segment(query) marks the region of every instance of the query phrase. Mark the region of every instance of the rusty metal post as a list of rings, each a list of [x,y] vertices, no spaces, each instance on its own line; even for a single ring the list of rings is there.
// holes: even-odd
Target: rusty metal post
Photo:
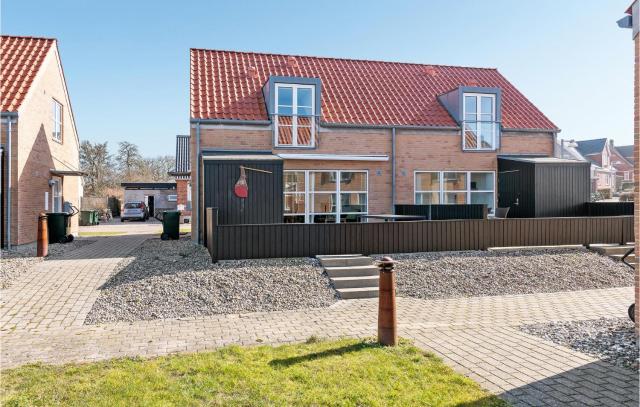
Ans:
[[[384,257],[379,264],[380,275],[379,280],[379,300],[378,323],[378,341],[381,345],[388,346],[396,346],[398,341],[397,336],[396,296],[395,287],[394,261],[389,257]]]
[[[43,257],[47,256],[48,252],[48,236],[47,217],[46,213],[43,212],[38,215],[37,234],[37,257]]]

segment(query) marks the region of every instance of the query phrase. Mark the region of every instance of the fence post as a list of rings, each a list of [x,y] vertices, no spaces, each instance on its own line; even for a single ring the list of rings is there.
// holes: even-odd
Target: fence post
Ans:
[[[378,341],[381,345],[388,346],[397,346],[397,323],[396,310],[395,287],[394,261],[389,257],[384,257],[379,264],[380,271],[379,288],[378,332]]]
[[[206,242],[206,246],[212,259],[212,262],[215,263],[218,261],[217,246],[217,242],[218,208],[210,208],[210,207],[205,210],[206,219],[205,228]]]

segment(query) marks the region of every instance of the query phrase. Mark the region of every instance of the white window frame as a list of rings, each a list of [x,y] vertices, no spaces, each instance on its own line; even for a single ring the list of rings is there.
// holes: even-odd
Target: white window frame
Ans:
[[[167,202],[177,202],[177,194],[169,194],[171,195],[167,195]]]
[[[497,113],[496,95],[492,93],[463,93],[462,104],[462,145],[463,151],[496,151],[499,147],[499,138],[497,128],[498,124],[496,119]],[[481,97],[490,97],[492,100],[492,116],[491,120],[492,128],[492,147],[488,148],[481,148],[482,142],[481,144],[480,134],[475,134],[478,138],[477,147],[466,147],[465,128],[465,124],[468,122],[483,123],[487,123],[487,121],[478,120],[481,114]],[[476,97],[476,121],[466,121],[466,97]]]
[[[624,171],[624,181],[628,181],[632,179],[631,178],[630,171]]]
[[[444,198],[446,193],[459,192],[466,192],[466,204],[470,204],[472,194],[477,193],[493,193],[493,209],[495,210],[497,204],[496,183],[496,171],[478,170],[444,170],[440,171],[426,170],[414,170],[414,204],[418,204],[417,199],[418,194],[425,192],[437,192],[435,191],[427,191],[417,190],[417,182],[418,174],[427,173],[439,173],[439,200],[439,204],[446,204]],[[444,183],[444,173],[466,173],[466,190],[446,190]],[[486,174],[492,174],[493,190],[471,190],[471,174],[479,174],[477,173]]]
[[[414,203],[418,205],[418,194],[427,193],[431,193],[438,192],[438,204],[442,203],[442,173],[439,171],[414,171]],[[418,174],[434,174],[438,174],[438,190],[418,190],[418,185],[417,181],[418,177]],[[419,204],[424,204],[423,202]]]
[[[299,191],[284,192],[284,196],[289,195],[304,195],[305,199],[305,214],[297,213],[284,214],[285,217],[300,216],[304,215],[305,223],[314,223],[312,218],[316,215],[336,215],[336,223],[340,223],[341,215],[367,215],[369,212],[369,171],[359,169],[337,170],[333,169],[295,170],[285,170],[284,173],[293,172],[304,172],[305,191]],[[341,174],[350,172],[357,173],[364,173],[366,178],[366,189],[354,191],[341,191]],[[366,211],[362,212],[343,212],[342,207],[341,196],[343,193],[356,194],[365,194],[366,204]],[[312,183],[313,173],[332,173],[336,180],[336,190],[329,192],[314,192]],[[311,201],[315,194],[319,194],[334,195],[337,199],[335,212],[315,212],[311,211],[312,206]]]
[[[51,212],[63,212],[63,201],[62,180],[59,178],[53,178],[51,185]]]
[[[275,137],[274,144],[276,147],[311,148],[315,148],[315,135],[316,131],[315,126],[316,107],[315,98],[315,85],[277,83],[275,86],[275,93],[274,106],[275,114],[273,122],[275,131],[274,132]],[[298,89],[311,89],[311,113],[310,117],[311,127],[311,139],[309,145],[298,145],[297,122],[298,115],[297,112],[298,106],[297,99]],[[291,127],[292,137],[292,144],[283,144],[279,143],[279,88],[292,88],[292,116],[292,123]]]
[[[58,141],[56,142],[63,143],[63,105],[54,98],[52,98],[52,117],[53,123],[52,136],[53,140]]]

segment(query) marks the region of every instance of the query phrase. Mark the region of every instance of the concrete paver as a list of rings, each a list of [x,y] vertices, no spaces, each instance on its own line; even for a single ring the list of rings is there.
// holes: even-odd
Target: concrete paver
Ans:
[[[149,357],[179,352],[196,352],[233,344],[249,345],[267,343],[301,342],[313,335],[330,338],[375,336],[377,323],[377,299],[339,301],[330,308],[144,321],[83,326],[84,319],[99,294],[99,287],[113,274],[115,266],[150,235],[130,235],[106,238],[70,253],[63,259],[41,263],[10,289],[2,292],[2,308],[0,312],[0,339],[2,343],[2,368],[8,368],[32,362],[59,363],[90,361],[127,356]],[[558,293],[428,300],[398,297],[398,315],[400,335],[414,340],[417,346],[435,353],[456,370],[475,380],[484,387],[517,405],[631,405],[638,406],[638,374],[517,330],[520,324],[558,320],[580,320],[604,317],[624,317],[633,296],[633,287],[619,288]]]

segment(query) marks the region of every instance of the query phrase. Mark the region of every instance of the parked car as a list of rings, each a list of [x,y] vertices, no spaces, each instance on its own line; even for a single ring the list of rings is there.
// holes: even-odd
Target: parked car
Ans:
[[[120,218],[122,223],[126,220],[139,220],[144,221],[148,220],[149,216],[148,209],[144,202],[138,201],[131,201],[125,203]]]

